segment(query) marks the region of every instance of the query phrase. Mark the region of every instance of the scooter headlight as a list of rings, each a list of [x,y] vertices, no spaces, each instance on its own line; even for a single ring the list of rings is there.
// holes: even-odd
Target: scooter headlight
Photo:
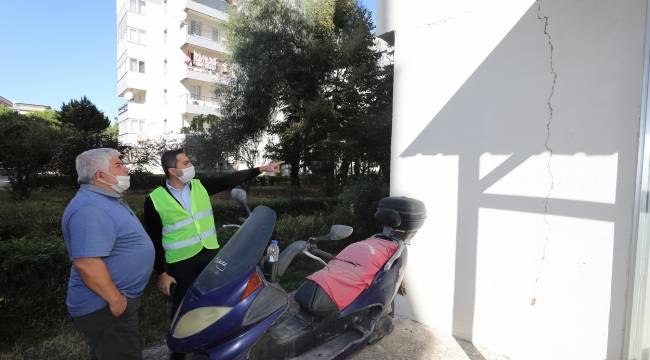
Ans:
[[[175,326],[172,336],[176,338],[185,338],[193,335],[203,330],[218,320],[229,312],[233,308],[229,307],[221,307],[213,306],[211,307],[202,307],[191,310],[182,316]]]

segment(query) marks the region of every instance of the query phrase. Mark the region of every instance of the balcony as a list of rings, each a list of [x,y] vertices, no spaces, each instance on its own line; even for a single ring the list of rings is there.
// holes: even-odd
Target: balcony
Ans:
[[[215,97],[195,96],[187,94],[180,97],[185,104],[184,113],[199,115],[207,115],[211,114],[216,115],[220,115],[220,110],[222,99]]]
[[[191,79],[209,83],[215,83],[227,85],[229,81],[230,77],[221,73],[217,70],[218,71],[211,71],[198,67],[188,66],[186,70],[185,77],[184,79]]]
[[[192,34],[187,34],[186,40],[186,44],[189,44],[198,47],[221,53],[226,53],[227,51],[225,47],[222,42],[215,41],[211,38],[205,37],[200,35]]]
[[[117,89],[117,95],[120,96],[127,90],[132,89],[144,90],[147,88],[145,74],[136,72],[127,72],[118,80]]]
[[[129,102],[118,109],[118,123],[126,119],[132,118],[141,119],[148,119],[146,108],[144,103]]]
[[[186,9],[190,10],[224,21],[228,21],[228,15],[229,5],[225,1],[219,0],[188,0],[186,4]]]
[[[132,145],[130,146],[136,145],[141,142],[148,140],[148,137],[143,133],[124,133],[118,135],[118,142],[122,145]]]

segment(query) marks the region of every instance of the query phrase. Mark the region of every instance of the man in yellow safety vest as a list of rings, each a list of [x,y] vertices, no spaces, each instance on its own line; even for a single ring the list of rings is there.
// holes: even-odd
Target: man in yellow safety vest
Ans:
[[[167,178],[165,184],[152,191],[145,201],[144,210],[145,229],[152,240],[156,251],[154,269],[158,275],[157,285],[162,293],[172,297],[171,316],[175,313],[187,290],[195,279],[216,254],[219,247],[210,199],[211,195],[229,189],[257,176],[262,172],[279,173],[281,162],[274,162],[264,166],[235,172],[227,176],[203,182],[194,178],[194,167],[185,153],[180,149],[167,151],[162,155],[161,163]],[[170,290],[172,284],[175,284],[174,292]]]

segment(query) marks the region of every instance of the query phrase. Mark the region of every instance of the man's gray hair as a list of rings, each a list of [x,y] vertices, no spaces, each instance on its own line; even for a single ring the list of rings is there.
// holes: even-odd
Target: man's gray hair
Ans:
[[[94,177],[97,171],[101,170],[107,172],[109,169],[109,159],[114,156],[120,156],[119,151],[111,148],[98,148],[85,151],[77,156],[75,163],[78,176],[78,184],[92,184],[94,181]]]

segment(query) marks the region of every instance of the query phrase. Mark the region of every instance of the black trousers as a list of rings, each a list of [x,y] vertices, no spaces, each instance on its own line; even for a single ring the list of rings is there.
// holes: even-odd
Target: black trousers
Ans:
[[[172,319],[177,309],[184,297],[188,289],[205,267],[214,257],[218,253],[218,249],[209,249],[203,248],[202,251],[191,258],[167,265],[167,273],[171,276],[175,278],[176,282],[175,288],[171,296],[172,299],[171,312]]]
[[[167,273],[171,276],[175,278],[176,282],[175,288],[171,294],[171,307],[170,315],[172,320],[189,287],[193,284],[194,281],[202,271],[210,262],[218,252],[218,249],[209,249],[203,248],[201,252],[188,259],[167,265]],[[184,355],[177,353],[173,353],[170,359],[183,359]]]
[[[140,298],[127,299],[127,305],[126,309],[122,315],[118,317],[113,316],[108,307],[102,309],[92,313],[78,317],[73,317],[73,321],[76,328],[83,334],[98,360],[142,359],[142,351],[140,339],[139,326],[138,310],[140,306]]]

